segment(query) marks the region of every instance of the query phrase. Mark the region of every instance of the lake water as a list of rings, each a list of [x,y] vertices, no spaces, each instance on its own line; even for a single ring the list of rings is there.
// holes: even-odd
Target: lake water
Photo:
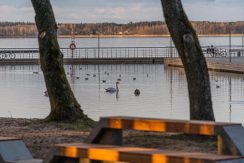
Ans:
[[[65,65],[67,76],[78,100],[86,114],[96,120],[101,116],[118,115],[143,116],[147,117],[181,119],[189,119],[189,105],[186,78],[183,69],[166,67],[163,65],[148,65]],[[46,117],[50,111],[48,98],[44,96],[45,86],[43,76],[38,65],[0,65],[0,94],[1,104],[0,117],[41,118]],[[217,121],[238,122],[244,123],[244,75],[210,72],[214,111]],[[169,45],[169,38],[107,38],[101,40],[103,46],[165,46]],[[37,43],[36,39],[0,39],[0,48],[15,47],[21,48],[32,47],[37,47]],[[201,37],[202,46],[211,44],[218,45],[228,45],[228,37]],[[91,47],[96,46],[97,40],[90,38],[86,39],[75,39],[79,47]],[[118,78],[122,78],[119,87],[119,94],[108,94],[103,89],[114,85]],[[69,44],[70,39],[59,39],[62,48]],[[241,45],[242,37],[236,37],[232,39],[234,44]],[[137,97],[133,94],[135,89],[140,89],[141,95]],[[32,74],[37,71],[41,72],[38,74]],[[101,81],[106,79],[106,84]],[[71,72],[76,75],[70,76]],[[217,84],[220,88],[216,88]]]
[[[150,37],[148,38],[101,38],[100,41],[102,47],[158,47],[169,46],[170,44],[170,39],[167,37]],[[38,42],[36,38],[7,38],[5,39],[0,39],[0,48],[37,48],[38,46]],[[200,37],[200,41],[202,46],[206,46],[213,45],[217,46],[222,45],[228,45],[229,43],[229,37]],[[96,47],[97,45],[97,39],[95,38],[78,38],[77,37],[76,42],[77,47]],[[59,38],[60,47],[64,48],[68,48],[71,41],[71,39],[67,38]],[[241,45],[242,43],[242,37],[232,37],[232,44],[235,45]]]

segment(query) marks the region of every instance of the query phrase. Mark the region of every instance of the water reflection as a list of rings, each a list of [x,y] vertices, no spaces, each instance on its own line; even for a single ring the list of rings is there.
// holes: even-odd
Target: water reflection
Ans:
[[[121,115],[140,116],[160,118],[185,119],[189,119],[189,107],[187,85],[184,70],[179,68],[164,67],[164,65],[121,65],[66,65],[65,69],[72,88],[84,111],[91,117],[97,120],[100,116]],[[0,91],[1,105],[0,116],[5,117],[43,118],[48,115],[50,108],[48,98],[44,97],[43,93],[46,89],[44,83],[43,76],[41,72],[39,66],[31,65],[13,65],[7,66],[0,66]],[[244,122],[244,75],[240,75],[224,73],[211,72],[210,75],[214,111],[217,121]],[[103,89],[114,85],[120,78],[120,89],[118,94],[109,94]],[[134,96],[134,89],[139,89],[141,92],[140,96]],[[32,72],[39,72],[38,74]]]

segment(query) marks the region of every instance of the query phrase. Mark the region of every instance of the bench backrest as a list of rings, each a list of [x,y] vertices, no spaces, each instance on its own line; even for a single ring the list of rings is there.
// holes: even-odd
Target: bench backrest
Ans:
[[[240,125],[241,127],[241,124],[235,123],[223,123],[219,122],[201,121],[178,120],[164,119],[159,119],[131,117],[102,117],[101,121],[106,122],[104,123],[107,128],[116,129],[120,129],[133,130],[142,131],[163,132],[183,133],[188,134],[209,135],[209,136],[218,135],[222,128],[222,127],[227,126],[233,126]]]

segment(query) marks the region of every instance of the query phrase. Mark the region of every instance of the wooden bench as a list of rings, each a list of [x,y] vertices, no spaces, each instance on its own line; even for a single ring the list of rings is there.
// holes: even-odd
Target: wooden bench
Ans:
[[[148,131],[153,132],[169,132],[174,133],[193,134],[211,136],[218,136],[218,154],[231,154],[238,155],[238,152],[234,151],[228,151],[228,148],[226,148],[226,143],[223,137],[222,132],[223,127],[232,126],[237,126],[241,127],[243,125],[236,123],[223,123],[219,122],[201,121],[178,120],[164,119],[158,119],[134,117],[102,117],[88,138],[87,137],[86,143],[100,144],[117,145],[123,145],[122,132],[124,130]],[[230,145],[230,142],[227,143]]]
[[[30,152],[23,141],[21,139],[17,138],[4,137],[0,137],[0,163],[42,163],[42,160],[37,159],[33,159],[33,158]]]
[[[233,142],[225,137],[224,132],[226,128],[233,127],[242,130],[242,125],[237,123],[226,123],[203,121],[176,120],[164,119],[159,119],[132,117],[102,117],[86,140],[85,142],[90,144],[70,144],[56,145],[51,155],[46,161],[46,163],[61,163],[64,158],[69,158],[69,161],[76,163],[77,161],[71,159],[85,158],[91,160],[111,161],[106,159],[108,155],[116,156],[116,160],[113,161],[120,161],[138,163],[144,162],[155,163],[159,162],[166,163],[210,163],[214,162],[219,163],[229,163],[233,162],[244,163],[243,155]],[[211,136],[218,136],[218,155],[199,153],[176,152],[153,149],[121,147],[123,144],[123,130],[149,131],[152,132],[167,132],[176,133],[193,134]],[[161,160],[155,162],[154,158]],[[97,153],[93,153],[94,151],[98,151]],[[240,155],[238,156],[232,156],[230,155]],[[109,146],[111,145],[118,145],[116,146]],[[92,156],[96,155],[96,157]]]
[[[105,145],[101,145],[78,143],[72,144],[64,144],[56,145],[52,153],[56,158],[51,161],[49,159],[49,163],[64,163],[65,161],[71,163],[88,163],[92,160],[100,161],[115,162],[121,162],[142,163],[244,163],[244,157],[236,156],[229,156],[209,154],[199,153],[178,152],[155,149],[143,148],[129,147],[125,147]],[[70,159],[64,159],[68,157]]]

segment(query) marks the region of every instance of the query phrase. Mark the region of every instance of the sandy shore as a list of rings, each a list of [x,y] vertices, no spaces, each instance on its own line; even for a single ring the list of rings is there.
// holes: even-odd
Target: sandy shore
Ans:
[[[81,142],[86,138],[89,132],[92,129],[83,127],[78,127],[74,124],[54,123],[47,123],[37,119],[20,119],[4,118],[0,118],[0,130],[1,136],[22,138],[27,145],[31,152],[35,158],[45,158],[54,144],[62,143]],[[158,148],[170,150],[199,152],[216,153],[216,138],[212,137],[212,138],[207,137],[195,136],[180,135],[170,134],[152,133],[144,132],[136,132],[128,131],[124,133],[124,141],[126,146],[134,146],[145,147]]]

